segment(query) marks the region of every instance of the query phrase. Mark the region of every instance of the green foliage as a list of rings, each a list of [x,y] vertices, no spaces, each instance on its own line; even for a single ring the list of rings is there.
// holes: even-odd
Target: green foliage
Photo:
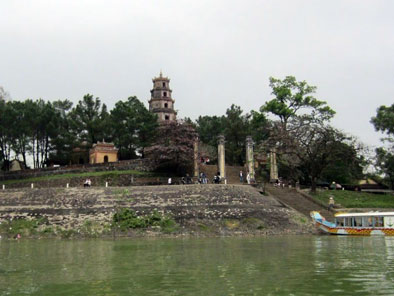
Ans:
[[[247,136],[250,135],[250,126],[249,122],[250,116],[249,114],[244,115],[243,111],[240,107],[233,104],[226,112],[226,115],[224,119],[224,134],[226,142],[225,147],[226,151],[225,155],[227,163],[234,165],[238,164],[241,165],[245,162],[245,156],[246,152],[245,141]]]
[[[393,188],[394,190],[394,153],[391,153],[384,148],[382,147],[381,147],[376,149],[376,154],[377,156],[376,161],[376,165],[379,171],[379,173],[383,174],[388,182],[392,190]]]
[[[320,176],[320,180],[329,182],[330,183],[333,181],[340,184],[356,184],[358,180],[363,179],[363,167],[366,163],[366,162],[363,156],[360,156],[354,143],[339,142],[334,145],[336,146],[335,151],[330,157],[329,163]]]
[[[244,218],[241,222],[249,228],[251,228],[261,230],[265,228],[265,226],[262,220],[259,219],[254,217],[246,217],[248,218]]]
[[[145,215],[138,215],[133,211],[127,208],[123,208],[114,214],[113,219],[113,225],[115,228],[119,228],[123,231],[130,229],[142,229],[154,226],[161,228],[163,232],[172,232],[176,230],[177,226],[176,222],[170,216],[161,214],[155,210],[151,214]]]
[[[382,140],[387,141],[392,145],[388,149],[381,147],[376,149],[376,165],[378,172],[382,174],[385,178],[385,179],[392,189],[394,189],[394,130],[394,104],[390,105],[392,106],[387,107],[383,105],[377,109],[377,115],[371,119],[371,122],[374,126],[376,130],[386,133],[388,136],[388,138]]]
[[[271,113],[279,117],[282,124],[286,126],[290,118],[295,117],[299,117],[309,121],[323,121],[328,120],[334,116],[335,112],[330,107],[326,105],[326,102],[317,100],[313,95],[316,91],[316,87],[308,85],[306,81],[296,81],[296,78],[292,76],[288,76],[282,80],[270,77],[270,86],[272,89],[272,93],[275,97],[275,98],[265,103],[260,109],[261,112],[266,112]],[[307,110],[311,110],[308,113]]]
[[[199,135],[200,141],[206,144],[216,147],[217,143],[217,137],[224,132],[224,127],[225,125],[224,120],[225,120],[224,116],[219,117],[217,116],[199,116],[197,120],[196,121],[197,127],[196,129]]]
[[[109,127],[109,115],[107,111],[105,104],[101,105],[101,102],[99,98],[93,98],[93,95],[87,94],[78,103],[72,110],[70,114],[71,124],[72,129],[76,131],[79,136],[79,141],[87,141],[91,145],[102,139],[111,140],[110,132]]]
[[[320,179],[325,169],[331,164],[344,159],[343,150],[339,149],[347,138],[344,134],[329,126],[315,125],[307,125],[299,127],[289,134],[292,145],[289,154],[294,156],[295,162],[289,157],[289,163],[292,163],[296,168],[302,172],[307,181],[310,181],[313,191],[316,190],[316,183],[318,179]]]
[[[145,148],[152,144],[152,143],[155,138],[158,124],[157,121],[157,116],[148,111],[142,102],[141,102],[135,97],[130,97],[125,101],[118,101],[115,105],[114,109],[111,112],[110,119],[113,132],[113,139],[119,150],[120,159],[126,159],[135,158],[138,153],[143,154]]]
[[[333,196],[336,204],[340,204],[341,207],[348,208],[394,208],[394,197],[391,195],[382,195],[351,191],[343,190],[327,190],[323,191],[318,191],[314,194],[312,196],[324,203],[328,205],[329,196]]]
[[[22,236],[27,236],[36,234],[40,225],[43,225],[47,223],[47,219],[43,217],[39,218],[33,219],[21,219],[7,220],[3,221],[0,225],[0,233],[2,233],[10,236],[14,236],[18,234]]]
[[[226,163],[233,165],[243,165],[245,161],[245,141],[247,136],[251,135],[255,142],[259,142],[267,138],[268,134],[268,121],[263,113],[252,111],[251,114],[244,114],[242,109],[234,104],[226,110],[226,116],[200,116],[197,120],[197,131],[202,142],[213,147],[217,147],[217,139],[220,134],[225,135],[226,147]]]
[[[0,87],[0,101],[5,101],[11,98],[10,97],[10,96],[8,92],[1,86]]]
[[[392,106],[387,107],[383,105],[378,108],[377,111],[377,115],[374,117],[372,117],[371,122],[374,126],[377,131],[385,132],[389,135],[394,136],[394,104],[390,105]]]

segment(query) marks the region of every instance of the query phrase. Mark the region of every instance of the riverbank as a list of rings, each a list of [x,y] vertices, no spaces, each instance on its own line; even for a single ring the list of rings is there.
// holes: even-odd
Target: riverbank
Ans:
[[[127,236],[131,237],[152,236],[212,236],[298,234],[313,233],[314,229],[307,217],[284,205],[272,197],[260,194],[255,188],[245,185],[207,185],[144,186],[118,187],[15,189],[0,191],[0,236],[12,238],[19,234],[23,237],[96,237]],[[122,219],[115,219],[115,213],[122,213]]]

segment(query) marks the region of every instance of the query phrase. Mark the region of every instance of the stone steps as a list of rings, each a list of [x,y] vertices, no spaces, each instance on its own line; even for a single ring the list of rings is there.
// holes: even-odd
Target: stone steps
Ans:
[[[239,178],[239,172],[243,170],[244,178],[245,181],[246,177],[246,172],[244,167],[242,166],[226,166],[226,175],[227,183],[230,184],[241,184]],[[207,176],[210,182],[212,182],[213,178],[217,173],[218,172],[217,167],[216,165],[209,165],[201,164],[200,167],[200,172],[204,172]]]
[[[310,217],[309,213],[312,211],[320,211],[323,216],[331,221],[334,217],[333,214],[323,207],[313,202],[305,197],[294,189],[282,188],[275,187],[271,185],[266,185],[266,191],[271,194],[275,198],[305,215],[305,216]]]

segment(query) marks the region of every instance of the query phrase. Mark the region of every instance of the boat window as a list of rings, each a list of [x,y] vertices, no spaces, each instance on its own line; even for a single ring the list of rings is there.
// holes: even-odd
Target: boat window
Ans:
[[[344,226],[344,218],[339,218],[335,219],[337,220],[337,225],[340,226]]]
[[[355,222],[354,226],[358,227],[362,227],[362,217],[354,217],[354,224]]]
[[[371,227],[373,226],[372,219],[373,221],[372,217],[363,217],[363,227]]]
[[[345,226],[350,227],[348,226],[352,226],[352,218],[350,217],[346,217],[345,220]]]
[[[352,225],[351,223],[351,225],[352,227],[356,227],[357,225],[356,226],[356,221],[355,217],[352,217],[351,220]]]
[[[374,226],[377,227],[383,227],[383,217],[375,217],[375,221]]]

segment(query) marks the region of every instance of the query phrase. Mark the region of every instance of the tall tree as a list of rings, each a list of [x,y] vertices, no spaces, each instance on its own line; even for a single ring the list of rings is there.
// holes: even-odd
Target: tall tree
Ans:
[[[10,98],[10,96],[8,92],[4,90],[4,89],[1,85],[0,88],[0,101],[8,101]]]
[[[336,143],[335,153],[331,155],[331,159],[327,167],[323,171],[320,179],[325,181],[330,182],[334,181],[340,184],[355,184],[364,177],[363,169],[367,164],[367,162],[363,155],[364,149],[363,147],[359,145],[356,141],[349,138],[345,141]]]
[[[77,135],[72,129],[71,126],[70,112],[73,105],[71,101],[67,100],[57,100],[52,103],[55,115],[51,123],[52,127],[51,140],[51,149],[49,157],[49,162],[64,165],[68,164],[70,162],[71,158],[72,149],[76,143]]]
[[[118,101],[115,106],[110,115],[111,126],[113,130],[113,138],[115,143],[119,150],[120,158],[125,159],[135,158],[139,154],[143,156],[144,148],[150,146],[154,140],[157,127],[157,115],[153,114],[147,110],[143,103],[138,100],[137,97],[130,97],[125,101]]]
[[[106,110],[106,106],[101,104],[100,98],[93,98],[93,95],[87,94],[78,103],[72,110],[70,116],[73,128],[77,131],[80,141],[87,141],[91,145],[95,143],[100,140],[108,138],[110,136],[106,132],[108,131],[107,126],[107,122],[103,119],[106,119],[108,114]]]
[[[266,140],[269,136],[269,121],[266,116],[265,113],[252,110],[251,113],[251,117],[249,120],[249,125],[250,133],[254,141],[258,144]]]
[[[287,76],[282,80],[270,77],[270,86],[272,89],[272,93],[275,97],[271,100],[265,103],[260,109],[261,112],[271,113],[278,116],[283,127],[285,129],[290,118],[298,117],[302,117],[304,121],[315,122],[317,121],[322,122],[328,120],[334,116],[335,112],[330,107],[326,105],[326,102],[317,100],[313,95],[316,91],[316,87],[308,85],[306,81],[297,81],[295,77],[291,76]]]
[[[388,107],[383,105],[381,106],[377,109],[377,113],[375,117],[372,117],[371,122],[374,126],[376,130],[385,133],[389,136],[389,139],[392,139],[394,135],[394,104],[392,104],[392,105]]]
[[[308,126],[306,125],[294,130],[291,134],[293,145],[291,154],[293,154],[298,162],[298,165],[308,178],[310,179],[312,192],[316,191],[316,185],[318,180],[322,175],[325,169],[332,163],[342,158],[341,151],[338,147],[347,139],[345,135],[329,126],[313,124]]]
[[[389,142],[389,147],[381,147],[376,149],[376,166],[379,172],[384,175],[386,180],[389,184],[392,189],[394,188],[394,104],[390,105],[392,106],[387,107],[383,105],[378,108],[376,116],[371,118],[371,122],[374,126],[376,130],[387,134],[388,137],[381,140]]]
[[[200,141],[211,146],[216,147],[217,143],[217,138],[219,135],[224,133],[224,128],[225,124],[224,120],[224,116],[199,116],[196,121],[196,125],[197,125],[196,129],[199,135]]]
[[[26,103],[19,101],[13,101],[9,103],[10,111],[15,119],[14,125],[10,126],[13,135],[12,148],[18,158],[20,155],[25,166],[27,168],[27,154],[30,149],[30,145],[32,132],[32,128],[29,121],[29,116],[31,116],[26,108]]]
[[[12,132],[10,128],[14,123],[14,119],[12,111],[10,104],[5,102],[4,100],[0,100],[0,160],[2,163],[2,167],[4,170],[8,170],[10,161],[11,153],[11,147],[13,139]]]
[[[249,123],[250,115],[248,114],[243,114],[243,111],[240,107],[233,104],[226,112],[226,115],[224,119],[224,133],[226,141],[226,146],[225,144],[226,152],[226,160],[229,164],[236,165],[243,165],[245,161],[245,153],[246,155],[245,141],[247,136],[250,135],[250,127]]]
[[[158,135],[166,135],[164,136],[158,136],[152,146],[145,149],[147,154],[155,160],[158,168],[165,169],[179,174],[183,174],[187,172],[191,173],[193,162],[193,146],[194,142],[197,137],[197,133],[193,127],[189,124],[180,122],[170,122],[159,125],[158,130]]]

